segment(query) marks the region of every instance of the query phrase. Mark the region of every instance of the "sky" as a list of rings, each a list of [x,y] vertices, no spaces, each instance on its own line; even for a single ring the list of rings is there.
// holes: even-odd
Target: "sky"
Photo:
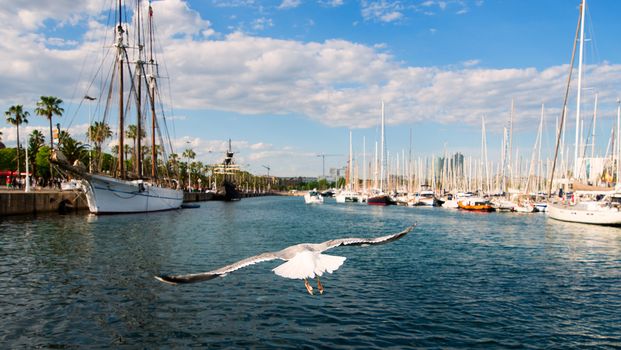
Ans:
[[[579,0],[416,0],[412,1],[294,0],[161,0],[152,2],[160,49],[158,61],[171,96],[168,117],[176,153],[190,147],[205,164],[221,161],[229,139],[241,168],[264,175],[287,176],[318,176],[327,169],[346,165],[351,131],[355,159],[371,161],[378,140],[382,100],[385,104],[386,148],[392,160],[399,156],[428,157],[457,152],[480,159],[482,118],[485,124],[489,160],[499,161],[504,128],[508,126],[513,99],[513,152],[525,158],[533,149],[543,103],[544,107],[543,153],[550,157],[555,140],[555,124],[560,115],[579,12]],[[91,84],[104,48],[110,46],[109,8],[115,3],[111,0],[0,0],[0,101],[2,112],[19,103],[30,113],[29,123],[20,127],[20,136],[39,128],[47,136],[48,120],[33,113],[40,95],[61,97],[65,113],[54,121],[84,143],[91,105],[82,99],[85,94],[97,94],[97,86]],[[595,107],[594,100],[598,95],[595,153],[604,155],[617,112],[617,100],[621,94],[621,51],[619,47],[621,0],[590,0],[586,8],[582,112],[586,130],[590,130]],[[568,103],[567,142],[574,143],[576,104],[575,72]],[[15,147],[15,129],[0,118],[2,143]]]

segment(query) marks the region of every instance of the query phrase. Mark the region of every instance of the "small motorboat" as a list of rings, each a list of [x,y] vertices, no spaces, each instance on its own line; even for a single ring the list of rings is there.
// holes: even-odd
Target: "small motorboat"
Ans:
[[[310,191],[309,191],[304,195],[304,199],[306,204],[323,204],[324,202],[323,196],[315,189],[314,189]]]
[[[475,197],[468,197],[458,201],[458,205],[460,209],[474,211],[494,211],[495,209],[490,201],[486,199]]]

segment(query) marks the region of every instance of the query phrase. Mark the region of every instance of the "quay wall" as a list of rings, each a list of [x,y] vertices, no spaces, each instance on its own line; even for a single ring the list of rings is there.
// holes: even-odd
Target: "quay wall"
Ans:
[[[56,191],[51,190],[47,191],[35,191],[26,193],[21,191],[0,191],[0,217],[14,215],[32,214],[50,212],[64,212],[88,209],[87,201],[82,192],[76,191]]]
[[[67,212],[83,210],[88,210],[88,205],[84,194],[80,191],[38,190],[26,193],[27,192],[12,190],[0,190],[0,217],[15,215],[21,215],[51,212]],[[196,202],[214,200],[212,193],[198,192],[184,192],[184,202]],[[242,193],[242,198],[256,197],[270,195],[278,195],[278,193]]]

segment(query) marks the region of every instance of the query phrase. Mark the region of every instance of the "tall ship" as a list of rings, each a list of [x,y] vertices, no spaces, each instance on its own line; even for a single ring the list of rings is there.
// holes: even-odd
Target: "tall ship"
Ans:
[[[80,180],[86,196],[90,212],[98,214],[153,212],[180,208],[183,201],[183,192],[177,179],[178,168],[173,157],[169,160],[167,156],[173,154],[171,141],[164,138],[168,134],[159,85],[159,64],[155,56],[154,13],[151,5],[138,0],[132,12],[119,0],[111,10],[115,25],[113,29],[113,42],[109,45],[111,52],[104,57],[114,57],[101,64],[103,68],[108,63],[110,70],[101,69],[109,78],[98,92],[97,97],[84,96],[90,101],[100,101],[95,111],[102,111],[100,121],[89,126],[89,139],[96,144],[98,159],[87,167],[79,164],[69,164],[64,156],[56,151],[52,159],[60,168]],[[114,165],[107,171],[102,171],[101,143],[114,132],[108,125],[116,121],[116,155],[113,160]],[[126,159],[129,147],[125,140],[126,135],[133,138],[132,159]]]
[[[234,152],[232,151],[231,140],[229,139],[227,151],[225,153],[225,157],[222,163],[215,167],[213,174],[222,175],[223,179],[222,184],[218,189],[214,197],[216,199],[227,201],[236,201],[240,200],[242,196],[238,189],[233,176],[240,171],[239,165],[234,162]]]

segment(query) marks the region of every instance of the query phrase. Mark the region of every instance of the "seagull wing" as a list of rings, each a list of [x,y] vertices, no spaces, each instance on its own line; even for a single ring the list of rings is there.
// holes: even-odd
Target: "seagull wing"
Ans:
[[[173,284],[184,283],[191,283],[210,280],[218,277],[222,277],[229,273],[256,263],[278,259],[282,259],[277,253],[267,252],[241,260],[232,264],[208,272],[180,275],[167,275],[155,276],[156,279],[162,282]]]
[[[319,244],[319,251],[322,252],[326,250],[341,246],[358,246],[375,245],[388,243],[397,240],[401,238],[413,230],[416,226],[416,224],[410,226],[404,230],[398,233],[374,238],[346,238],[330,240]]]

